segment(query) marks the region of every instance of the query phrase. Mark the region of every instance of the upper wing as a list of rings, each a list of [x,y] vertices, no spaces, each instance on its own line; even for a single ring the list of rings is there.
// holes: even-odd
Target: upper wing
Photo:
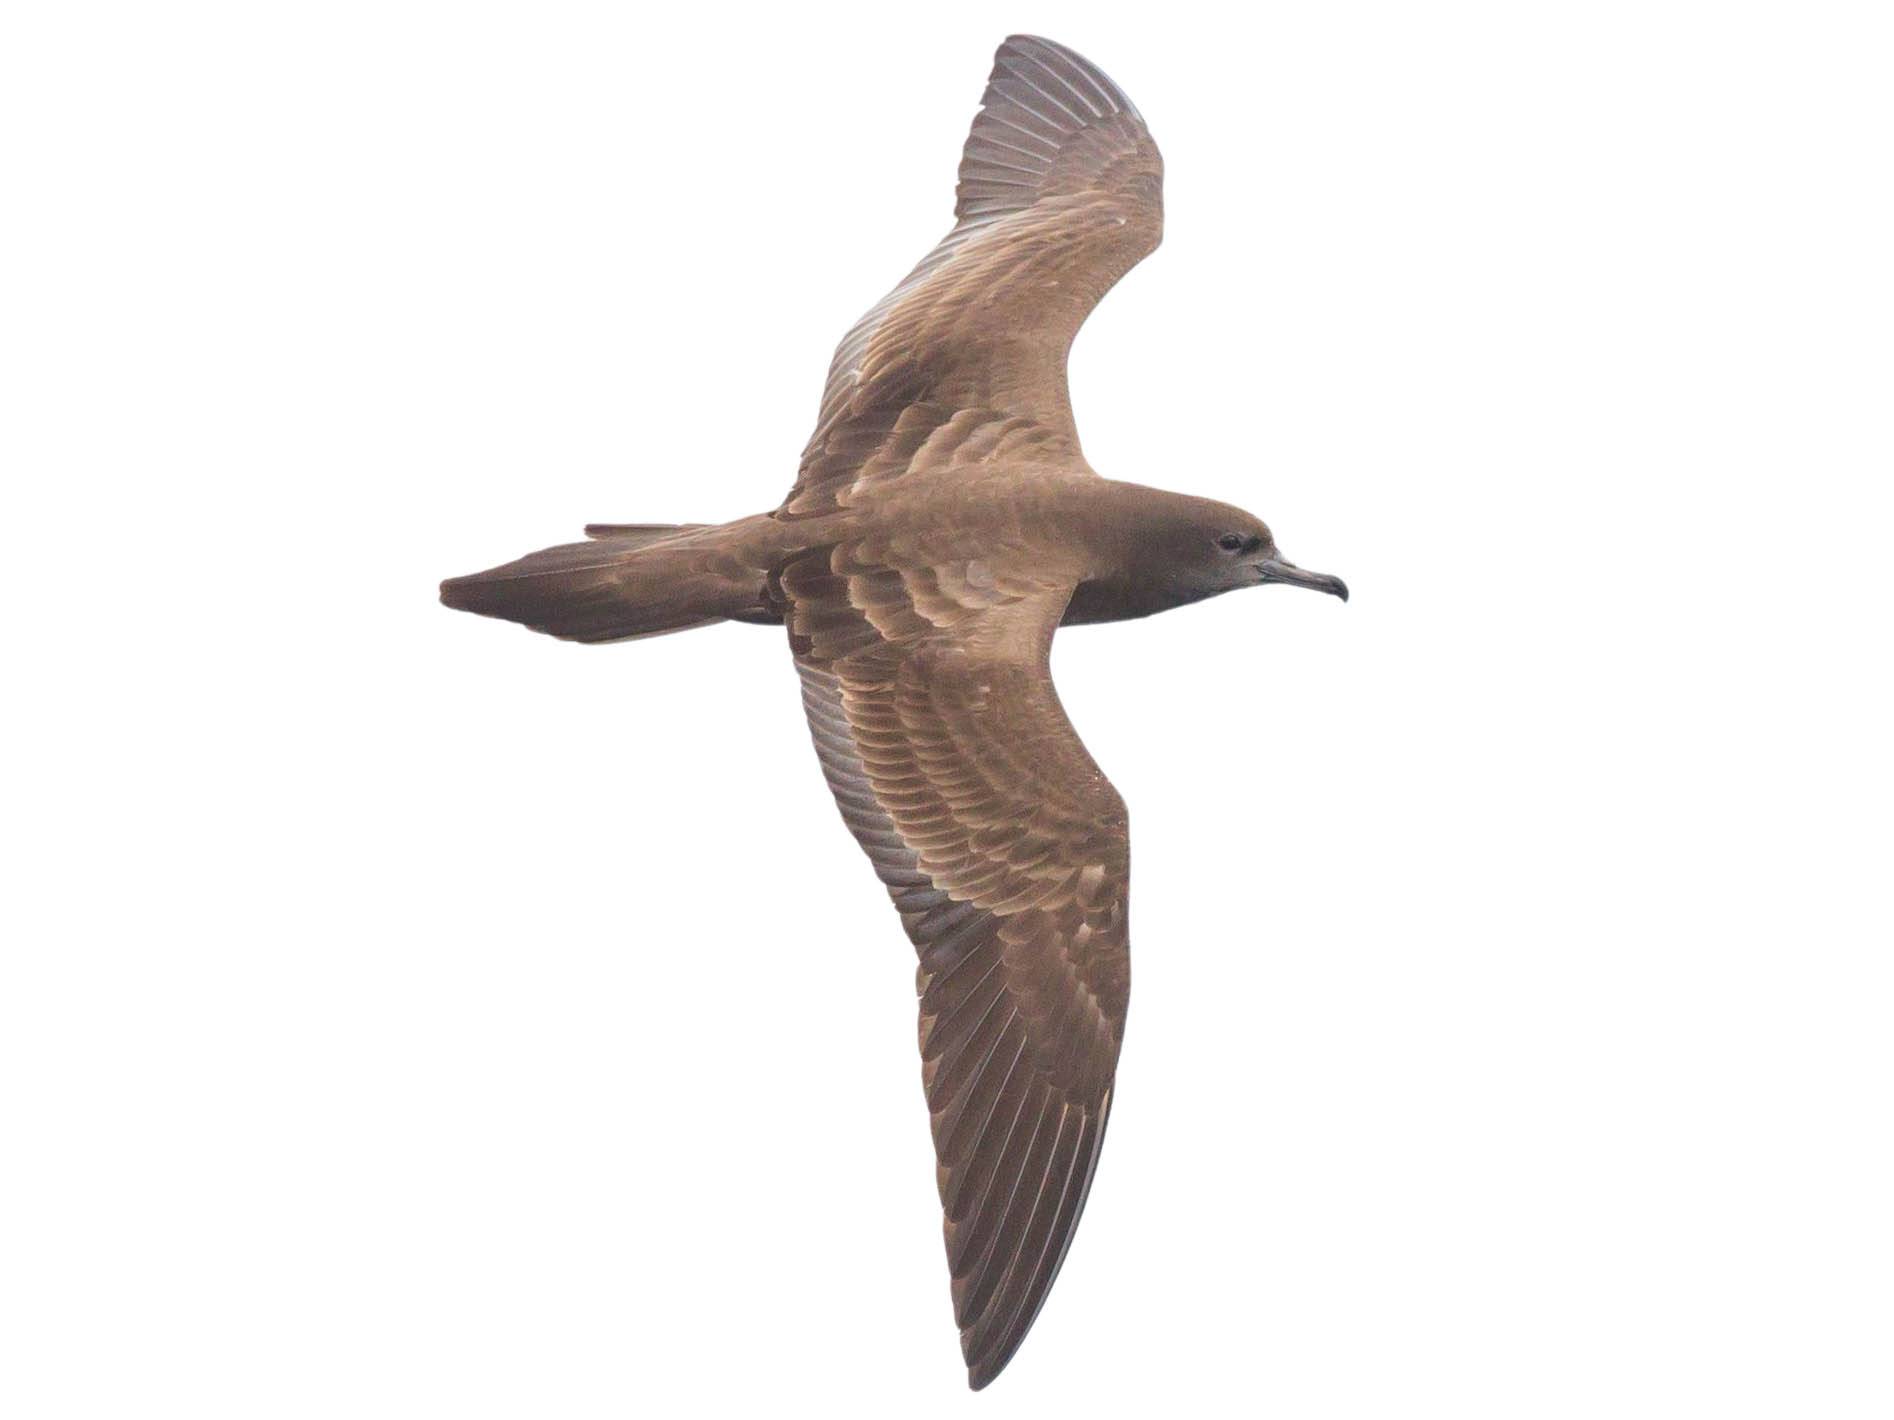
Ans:
[[[1077,329],[1109,288],[1160,242],[1162,161],[1135,107],[1115,84],[1087,60],[1048,40],[1016,35],[1004,42],[962,155],[955,227],[906,279],[864,316],[842,341],[832,361],[818,423],[782,513],[793,516],[825,512],[848,503],[855,470],[871,453],[906,434],[920,438],[964,410],[1031,422],[1077,449],[1064,368]],[[910,413],[923,405],[920,431]]]
[[[844,817],[888,888],[919,953],[920,1037],[956,1313],[971,1384],[980,1389],[1004,1367],[1025,1336],[1060,1267],[1082,1209],[1103,1138],[1128,997],[1128,837],[1124,806],[1066,721],[1050,682],[1047,653],[1072,583],[997,577],[976,562],[895,569],[846,544],[792,563],[778,578],[817,752]]]

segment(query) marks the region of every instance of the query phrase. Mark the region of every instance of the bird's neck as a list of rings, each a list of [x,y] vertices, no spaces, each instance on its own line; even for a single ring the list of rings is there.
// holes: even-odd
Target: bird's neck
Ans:
[[[1196,499],[1141,485],[1102,479],[1103,486],[1088,484],[1083,505],[1074,509],[1069,531],[1083,541],[1087,575],[1076,591],[1063,621],[1068,624],[1135,619],[1183,605],[1202,596],[1181,586],[1168,575],[1163,551],[1165,530],[1179,518],[1191,515]]]

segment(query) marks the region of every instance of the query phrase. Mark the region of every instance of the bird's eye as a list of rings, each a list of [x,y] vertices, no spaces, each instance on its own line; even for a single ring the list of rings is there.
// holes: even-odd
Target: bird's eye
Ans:
[[[1217,546],[1226,552],[1233,553],[1242,551],[1247,544],[1247,540],[1242,534],[1230,533],[1218,537]]]

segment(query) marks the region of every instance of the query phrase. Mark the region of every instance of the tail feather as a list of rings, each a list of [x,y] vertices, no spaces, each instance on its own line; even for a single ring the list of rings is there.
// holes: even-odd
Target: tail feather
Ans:
[[[581,642],[615,641],[679,631],[753,612],[760,600],[761,576],[751,577],[712,549],[697,545],[671,546],[668,528],[662,538],[610,538],[551,547],[486,571],[443,581],[440,600],[451,608],[514,621],[544,633]]]
[[[594,523],[585,525],[585,535],[591,539],[609,539],[622,544],[644,546],[684,533],[701,531],[710,524],[626,524]]]

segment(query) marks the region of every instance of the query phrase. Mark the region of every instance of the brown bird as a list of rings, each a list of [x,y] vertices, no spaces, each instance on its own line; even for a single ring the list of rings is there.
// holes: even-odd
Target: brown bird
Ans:
[[[780,508],[724,525],[590,525],[589,539],[441,584],[445,604],[586,643],[623,640],[732,620],[786,626],[818,755],[842,814],[886,886],[919,953],[920,1042],[957,1322],[972,1388],[985,1387],[1008,1363],[1034,1321],[1069,1247],[1095,1170],[1110,1108],[1128,997],[1126,807],[1068,723],[1049,676],[1049,646],[1059,625],[1141,617],[1242,587],[1282,582],[1348,597],[1344,583],[1285,561],[1261,520],[1227,504],[1100,478],[1082,456],[1067,393],[1066,356],[1078,328],[1107,290],[1160,242],[1162,160],[1135,106],[1107,76],[1068,48],[1021,35],[1004,41],[962,156],[953,230],[840,342],[796,481]]]

